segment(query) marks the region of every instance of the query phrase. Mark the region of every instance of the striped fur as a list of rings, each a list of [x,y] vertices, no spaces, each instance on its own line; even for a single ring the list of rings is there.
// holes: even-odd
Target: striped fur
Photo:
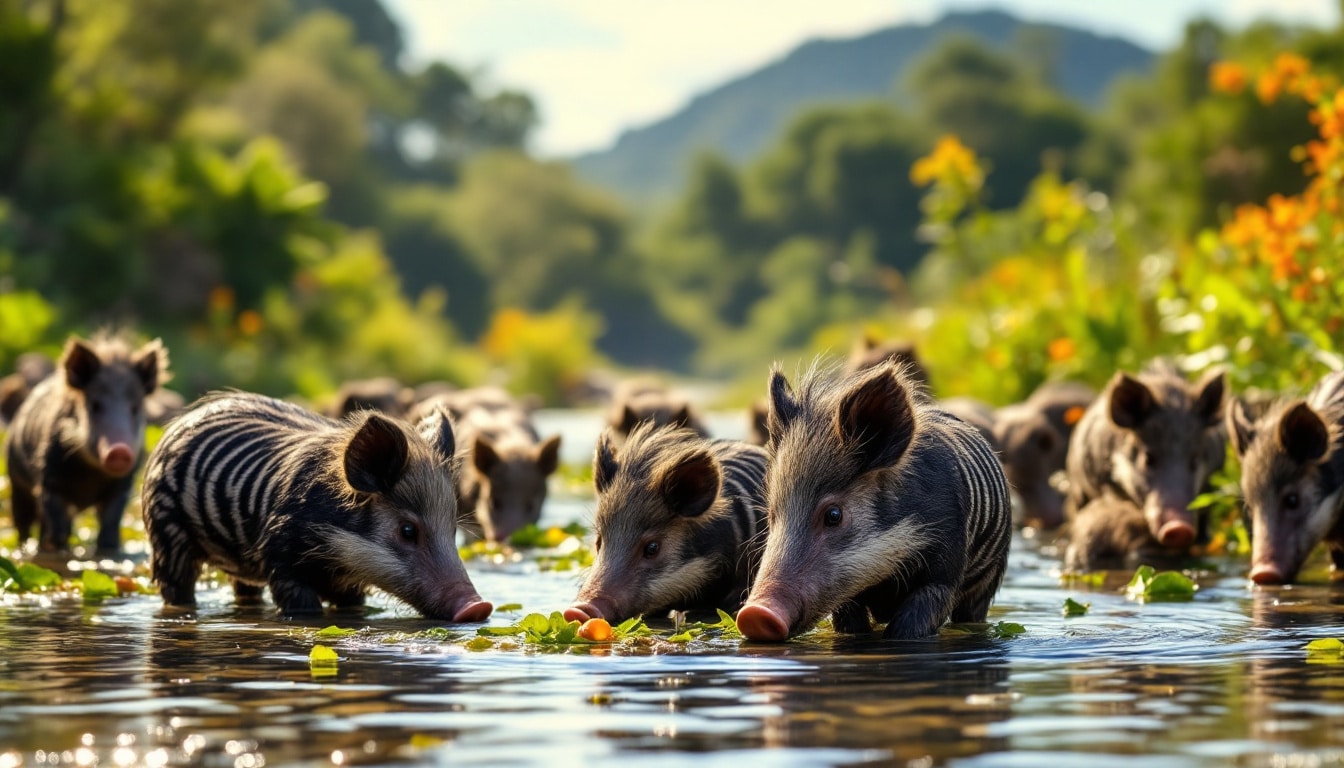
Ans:
[[[1251,420],[1239,402],[1229,409],[1228,430],[1242,463],[1241,483],[1253,536],[1251,578],[1264,583],[1292,582],[1317,543],[1326,542],[1335,570],[1344,569],[1344,372],[1333,372],[1324,377],[1305,399],[1287,400],[1272,405],[1259,419]]]
[[[265,584],[282,613],[290,614],[320,612],[324,600],[339,606],[362,606],[367,586],[379,586],[431,617],[452,619],[463,606],[479,600],[456,551],[453,429],[445,413],[421,421],[416,430],[375,412],[361,412],[340,423],[285,402],[254,394],[226,392],[207,395],[171,424],[147,464],[142,494],[143,513],[152,548],[153,576],[167,604],[192,605],[201,566],[208,562],[231,576],[239,599],[256,598]]]
[[[134,350],[122,336],[101,333],[90,340],[70,339],[55,371],[36,386],[17,411],[7,437],[6,452],[12,491],[12,514],[21,544],[28,539],[33,523],[40,521],[40,546],[47,551],[66,550],[71,533],[72,512],[95,506],[100,521],[96,548],[101,554],[119,551],[121,521],[132,491],[134,474],[142,460],[145,423],[145,400],[167,377],[167,352],[157,340]],[[123,454],[123,462],[115,466],[103,459],[114,447]]]
[[[765,509],[763,486],[767,456],[762,448],[735,441],[705,439],[689,429],[638,423],[617,451],[614,430],[608,427],[599,441],[594,464],[597,505],[595,520],[597,551],[594,565],[576,599],[577,607],[590,617],[596,615],[618,621],[636,615],[666,614],[669,610],[722,609],[735,612],[749,590],[758,560],[750,556],[751,543],[764,533]],[[651,556],[645,553],[651,542],[658,548]]]
[[[932,405],[919,382],[890,361],[837,381],[829,371],[814,369],[805,374],[796,395],[777,367],[772,375],[768,477],[769,533],[760,572],[747,604],[769,607],[788,624],[788,635],[802,632],[830,613],[841,632],[868,632],[873,620],[886,624],[887,638],[910,638],[934,634],[945,621],[983,621],[1004,574],[1011,532],[1010,500],[1003,471],[991,448],[975,428]],[[831,507],[839,511],[836,525],[826,521]]]

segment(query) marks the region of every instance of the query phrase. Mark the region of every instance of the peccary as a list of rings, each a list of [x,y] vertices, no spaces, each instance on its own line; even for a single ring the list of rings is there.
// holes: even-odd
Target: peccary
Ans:
[[[22,403],[30,394],[33,388],[55,371],[55,363],[43,353],[29,352],[19,356],[15,368],[15,372],[0,379],[0,420],[7,424],[12,421]]]
[[[1278,403],[1258,419],[1253,419],[1239,400],[1229,409],[1228,431],[1242,464],[1241,483],[1253,535],[1250,580],[1260,584],[1292,583],[1314,546],[1325,541],[1335,570],[1344,568],[1344,456],[1344,371],[1328,374],[1305,398]]]
[[[206,395],[170,425],[147,463],[141,506],[152,549],[152,576],[168,605],[193,605],[202,563],[212,563],[230,576],[239,602],[256,601],[266,585],[278,609],[286,615],[321,613],[324,600],[338,607],[362,607],[367,586],[380,587],[429,617],[460,622],[485,620],[493,606],[480,599],[456,550],[455,439],[449,418],[441,412],[412,427],[379,413],[365,410],[338,422],[289,403],[254,394],[225,392]]]
[[[31,525],[40,519],[39,547],[45,551],[64,551],[68,546],[74,511],[96,506],[99,524],[96,548],[101,555],[121,550],[121,520],[132,490],[133,476],[143,456],[146,399],[167,377],[167,352],[157,339],[133,350],[123,337],[102,333],[91,340],[72,338],[66,344],[55,373],[37,385],[16,413],[7,440],[8,469],[12,488],[13,518],[21,544],[29,538]]]
[[[1104,493],[1077,512],[1070,526],[1068,546],[1064,558],[1065,569],[1071,571],[1108,568],[1126,568],[1135,566],[1141,561],[1161,557],[1164,553],[1152,535],[1142,510],[1132,502]]]
[[[594,482],[597,494],[595,563],[565,619],[584,621],[595,617],[617,622],[633,616],[665,614],[670,610],[722,609],[733,613],[739,608],[750,586],[756,560],[749,555],[749,546],[765,526],[764,477],[767,456],[762,448],[735,441],[709,441],[686,429],[639,424],[617,453],[610,429],[602,433],[594,457]]]
[[[361,410],[376,410],[395,417],[404,416],[413,403],[414,391],[405,387],[395,379],[388,377],[379,377],[369,379],[349,381],[343,384],[338,391],[330,412],[331,417],[341,418]]]
[[[768,440],[768,415],[769,407],[767,401],[761,400],[752,403],[748,408],[748,421],[747,442],[756,445],[764,446]]]
[[[1061,525],[1064,520],[1064,497],[1051,483],[1051,477],[1065,469],[1069,443],[1075,427],[1097,394],[1088,386],[1071,382],[1055,382],[1042,385],[1023,402],[997,409],[994,415],[994,441],[1011,488],[1021,503],[1022,523],[1048,529]]]
[[[486,399],[464,411],[457,420],[463,447],[464,467],[458,489],[458,504],[464,516],[463,526],[467,533],[502,543],[525,525],[539,520],[547,492],[547,478],[558,468],[560,437],[556,435],[542,441],[527,413],[520,406],[502,407],[494,399]]]
[[[1222,428],[1222,407],[1226,378],[1221,371],[1210,372],[1193,386],[1168,364],[1161,363],[1133,377],[1118,371],[1080,420],[1069,446],[1066,463],[1069,485],[1066,510],[1071,517],[1091,501],[1107,493],[1137,506],[1143,513],[1153,539],[1166,549],[1184,551],[1196,540],[1199,521],[1188,507],[1223,463],[1227,438]]]
[[[930,387],[930,378],[912,343],[894,340],[882,341],[865,334],[856,340],[848,360],[843,370],[843,375],[847,376],[891,361],[903,367],[907,377],[925,388]]]
[[[680,396],[671,392],[656,381],[645,379],[635,379],[623,382],[616,388],[608,417],[608,424],[618,447],[638,423],[649,423],[656,426],[669,425],[687,428],[702,437],[708,437],[708,433],[703,424],[690,405]]]
[[[1010,502],[1002,469],[986,441],[975,429],[929,403],[920,385],[889,361],[838,382],[815,369],[804,376],[796,394],[776,365],[770,381],[768,500],[768,536],[761,566],[747,601],[737,616],[738,627],[751,640],[780,641],[807,629],[829,613],[838,632],[869,632],[871,619],[886,623],[887,638],[914,638],[934,634],[945,621],[983,621],[1005,571],[1011,531]]]

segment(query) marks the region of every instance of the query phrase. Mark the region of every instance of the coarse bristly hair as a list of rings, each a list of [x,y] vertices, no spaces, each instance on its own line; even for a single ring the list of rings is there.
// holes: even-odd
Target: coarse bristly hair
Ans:
[[[111,327],[102,327],[87,339],[72,336],[66,341],[56,369],[63,370],[76,345],[81,345],[94,352],[105,365],[132,366],[150,356],[155,358],[157,370],[156,386],[160,386],[171,380],[172,374],[169,369],[169,352],[160,339],[156,338],[137,346],[130,331]]]

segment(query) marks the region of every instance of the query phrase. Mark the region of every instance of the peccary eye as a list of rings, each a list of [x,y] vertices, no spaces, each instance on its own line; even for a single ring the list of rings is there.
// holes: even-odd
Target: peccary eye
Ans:
[[[1284,495],[1282,502],[1283,507],[1290,510],[1298,509],[1300,502],[1299,495],[1295,492],[1290,492]]]
[[[826,526],[833,527],[839,525],[843,518],[842,512],[838,506],[830,506],[825,512],[823,516],[823,521]]]
[[[418,528],[415,524],[407,522],[402,524],[399,530],[399,534],[402,539],[409,543],[414,543],[418,538]]]
[[[643,547],[643,556],[647,558],[655,557],[658,553],[661,546],[658,541],[650,541]]]

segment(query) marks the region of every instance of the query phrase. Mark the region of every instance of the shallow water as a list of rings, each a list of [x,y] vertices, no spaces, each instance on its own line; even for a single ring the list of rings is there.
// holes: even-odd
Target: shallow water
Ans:
[[[460,643],[410,635],[439,625],[380,595],[371,614],[332,614],[309,623],[279,620],[265,608],[235,608],[226,587],[206,589],[195,614],[165,612],[154,595],[124,597],[85,607],[77,596],[7,596],[0,604],[0,765],[231,765],[427,763],[499,765],[565,765],[633,760],[635,765],[842,765],[872,763],[918,766],[1308,766],[1344,764],[1344,665],[1309,663],[1303,647],[1311,638],[1344,635],[1344,592],[1325,584],[1291,588],[1248,589],[1242,561],[1214,560],[1197,573],[1200,589],[1191,602],[1141,604],[1124,597],[1122,573],[1098,589],[1061,586],[1054,550],[1016,538],[1007,581],[989,618],[1023,624],[1028,632],[1010,639],[948,634],[926,641],[897,643],[818,632],[779,647],[712,641],[547,653],[522,649],[469,652]],[[525,610],[492,617],[491,624],[512,624],[525,612],[561,609],[576,591],[577,574],[540,571],[533,557],[514,562],[468,564],[479,590],[496,604],[521,603]],[[356,636],[325,640],[342,657],[333,676],[315,676],[308,663],[315,629],[331,624],[362,629]],[[547,523],[587,519],[589,500],[559,497],[546,510]],[[1065,619],[1060,608],[1069,595],[1092,604],[1088,616]]]

